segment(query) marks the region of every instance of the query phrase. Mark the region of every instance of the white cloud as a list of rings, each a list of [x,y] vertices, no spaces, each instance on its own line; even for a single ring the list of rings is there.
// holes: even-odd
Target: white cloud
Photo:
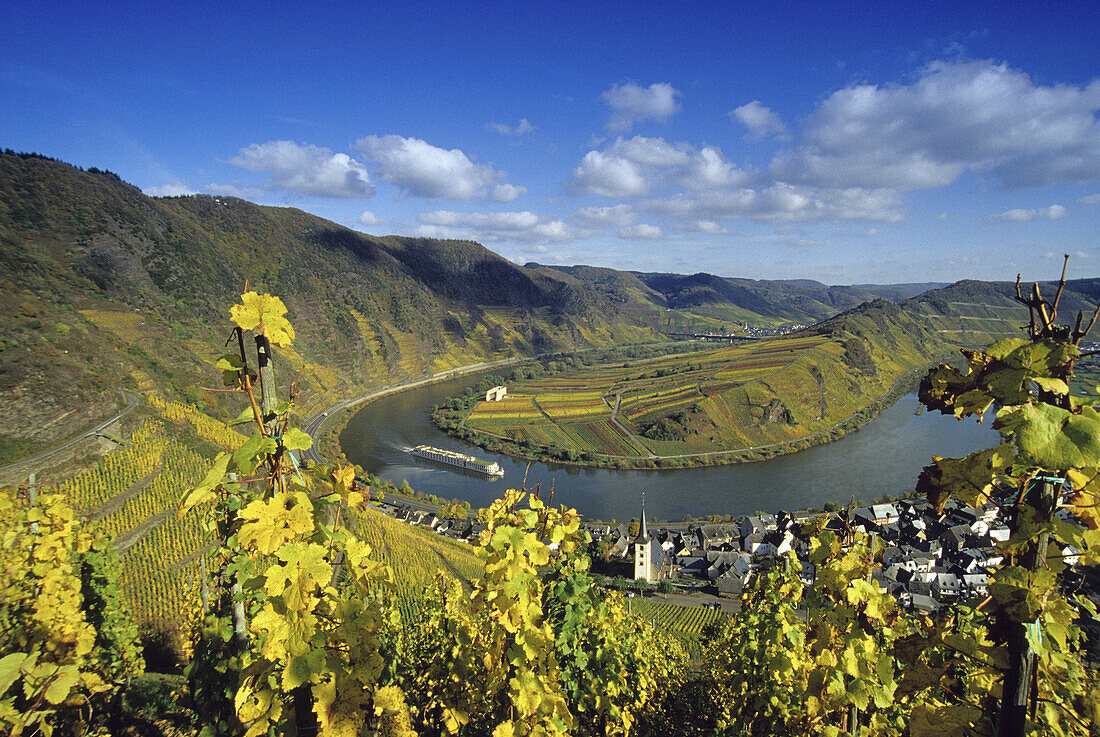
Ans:
[[[322,197],[363,198],[372,196],[376,189],[371,185],[365,165],[342,153],[333,153],[330,149],[283,140],[251,145],[242,149],[229,162],[247,170],[265,173],[271,176],[264,189],[281,190]]]
[[[761,139],[772,135],[783,136],[787,135],[787,129],[780,116],[758,100],[754,100],[729,112],[730,119],[740,123],[748,129],[748,138],[753,139]]]
[[[748,180],[749,174],[730,162],[717,147],[709,146],[698,149],[686,143],[670,143],[662,139],[637,136],[628,139],[618,138],[602,151],[589,151],[572,173],[566,188],[573,194],[591,194],[611,198],[644,196],[656,188],[678,186],[694,190],[702,190],[742,185]]]
[[[422,214],[417,218],[421,224],[416,231],[417,235],[428,237],[457,238],[484,241],[562,242],[574,239],[577,234],[570,226],[560,220],[536,214],[529,211],[488,213],[468,213],[440,210]]]
[[[989,217],[990,220],[1008,222],[1027,222],[1036,218],[1037,211],[1033,209],[1025,209],[1015,208]]]
[[[617,236],[626,239],[658,239],[663,238],[664,234],[660,228],[647,224],[641,223],[636,225],[622,228],[618,230]]]
[[[184,183],[178,182],[169,182],[160,186],[149,187],[143,190],[144,194],[154,197],[170,197],[192,195],[197,193]]]
[[[988,175],[1010,188],[1042,186],[1062,182],[1087,181],[1100,177],[1100,78],[1086,85],[1036,85],[1026,73],[989,61],[939,61],[926,66],[914,84],[883,86],[856,84],[833,93],[808,117],[798,144],[776,157],[770,169],[778,179],[821,186],[914,189],[948,186],[968,171]]]
[[[243,187],[237,184],[226,184],[210,183],[202,190],[210,194],[231,196],[249,200],[257,200],[264,196],[264,191],[253,187]]]
[[[1061,205],[1056,204],[1045,208],[1035,209],[1022,209],[1018,208],[1009,210],[989,217],[988,219],[992,221],[1013,222],[1028,222],[1037,218],[1056,219],[1064,218],[1068,213],[1068,209]]]
[[[573,217],[574,222],[583,228],[596,229],[607,227],[623,227],[635,224],[637,220],[637,216],[629,205],[621,204],[615,206],[603,207],[585,207],[578,210]]]
[[[1091,205],[1100,204],[1100,193],[1094,194],[1082,197],[1077,200],[1078,203],[1081,204]]]
[[[730,232],[728,229],[711,220],[700,220],[690,223],[686,228],[692,230],[699,232],[711,234],[724,234]]]
[[[520,137],[526,134],[534,132],[537,128],[527,119],[523,117],[515,127],[506,124],[494,122],[486,125],[487,130],[509,137]]]
[[[360,139],[356,145],[378,166],[381,179],[403,189],[414,196],[429,198],[448,198],[462,200],[489,199],[502,202],[511,201],[526,191],[525,188],[507,184],[505,174],[490,167],[474,163],[465,153],[458,149],[448,150],[434,146],[420,139],[388,135],[383,137],[371,136]]]
[[[376,216],[372,211],[364,211],[357,218],[358,223],[363,226],[374,226],[383,224],[384,221]]]
[[[611,198],[632,197],[646,194],[649,188],[640,166],[634,162],[618,157],[605,154],[598,151],[589,151],[573,172],[567,188],[574,194],[591,194]]]
[[[1052,205],[1039,211],[1041,216],[1051,219],[1060,219],[1065,217],[1068,213],[1068,209],[1061,205]]]
[[[499,202],[509,202],[516,199],[527,191],[525,187],[503,183],[494,185],[490,191],[489,199]]]
[[[648,119],[665,120],[681,108],[676,99],[681,95],[670,83],[655,83],[646,88],[632,82],[613,86],[601,94],[600,98],[610,109],[610,115],[605,127],[613,131],[626,131],[632,128],[634,124]]]
[[[894,222],[902,219],[901,198],[898,192],[886,189],[867,190],[858,188],[838,189],[817,189],[782,183],[757,190],[747,188],[677,193],[667,198],[646,200],[638,205],[639,210],[692,220],[733,220],[746,218],[765,221],[788,222],[834,220],[852,220]]]

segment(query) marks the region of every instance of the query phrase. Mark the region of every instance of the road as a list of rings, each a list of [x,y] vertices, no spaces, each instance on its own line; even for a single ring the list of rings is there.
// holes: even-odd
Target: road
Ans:
[[[90,430],[61,445],[39,454],[31,458],[25,459],[15,463],[0,467],[0,472],[38,462],[66,449],[87,438],[95,435],[137,407],[141,402],[140,398],[124,390],[120,390],[128,405],[119,413]]]

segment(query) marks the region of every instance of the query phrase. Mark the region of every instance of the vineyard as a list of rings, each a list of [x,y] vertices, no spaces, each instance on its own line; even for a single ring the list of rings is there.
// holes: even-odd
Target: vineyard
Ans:
[[[411,621],[411,609],[420,600],[428,587],[438,584],[441,574],[459,580],[465,587],[479,578],[483,564],[471,546],[414,527],[371,509],[357,511],[355,517],[358,536],[366,541],[382,560],[386,562],[395,575],[395,601],[404,621]]]
[[[509,440],[600,457],[674,456],[789,441],[823,428],[825,421],[857,409],[870,398],[823,386],[816,376],[839,374],[835,366],[819,367],[839,360],[835,342],[823,334],[760,341],[688,354],[665,356],[632,364],[615,364],[532,380],[510,387],[510,397],[500,402],[479,402],[465,419],[464,427]],[[645,432],[652,424],[679,413],[688,413],[677,439]],[[788,418],[781,412],[770,416],[776,401],[800,416]]]
[[[719,609],[708,608],[704,606],[681,606],[657,599],[649,598],[638,598],[631,600],[631,612],[651,621],[654,625],[680,635],[699,636],[708,625],[722,621],[727,616]]]
[[[147,421],[133,433],[125,447],[107,455],[92,469],[69,479],[55,487],[88,516],[91,525],[110,534],[122,558],[121,585],[139,623],[182,629],[197,599],[194,592],[199,566],[199,558],[212,542],[212,537],[200,528],[195,517],[181,522],[174,515],[183,492],[202,478],[209,466],[209,461],[176,439],[168,437],[161,421]]]

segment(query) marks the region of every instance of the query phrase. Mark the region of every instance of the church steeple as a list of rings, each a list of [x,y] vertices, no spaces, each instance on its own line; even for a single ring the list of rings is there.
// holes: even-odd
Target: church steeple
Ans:
[[[634,541],[634,554],[635,560],[634,577],[652,583],[656,580],[653,562],[653,549],[656,543],[651,541],[648,531],[644,505],[644,494],[643,492],[641,518],[638,535]]]

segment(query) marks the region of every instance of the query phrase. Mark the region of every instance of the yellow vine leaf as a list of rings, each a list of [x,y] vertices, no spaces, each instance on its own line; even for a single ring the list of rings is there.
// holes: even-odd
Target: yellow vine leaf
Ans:
[[[269,339],[271,343],[281,346],[289,346],[296,336],[290,323],[285,317],[287,308],[280,298],[267,294],[258,294],[252,290],[242,295],[242,302],[231,308],[231,319],[243,330],[252,330],[256,328]]]
[[[263,555],[271,555],[285,543],[294,538],[313,529],[312,504],[304,493],[300,491],[279,492],[267,501],[257,500],[250,503],[240,512],[241,519],[245,521],[237,535],[241,546],[253,548]]]

